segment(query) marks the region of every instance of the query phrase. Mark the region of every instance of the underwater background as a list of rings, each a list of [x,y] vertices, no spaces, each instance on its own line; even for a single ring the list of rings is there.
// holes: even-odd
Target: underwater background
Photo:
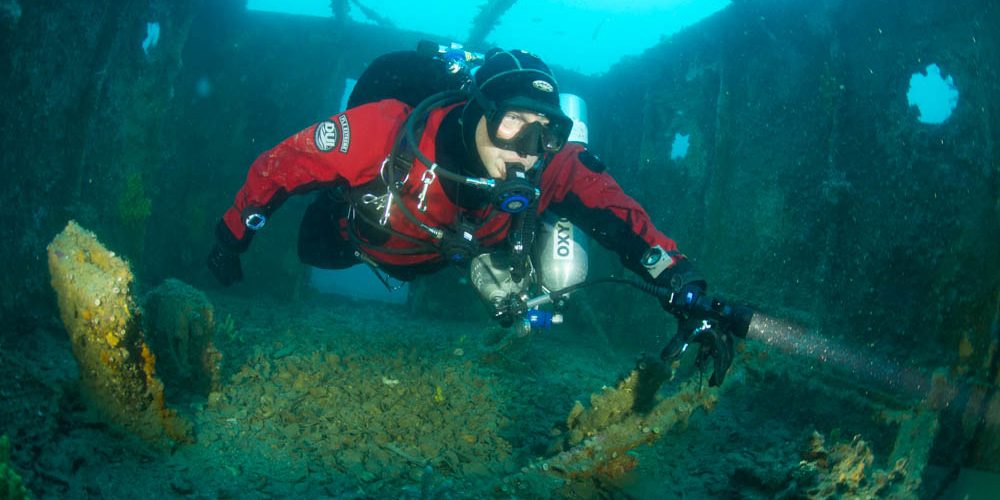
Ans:
[[[617,286],[592,287],[575,293],[564,324],[523,337],[496,326],[459,267],[416,281],[389,301],[332,294],[296,255],[296,230],[310,196],[289,199],[243,257],[244,282],[224,290],[204,268],[217,221],[243,181],[252,159],[289,135],[338,111],[346,91],[373,58],[429,39],[489,49],[502,34],[506,10],[533,2],[480,1],[474,23],[459,30],[464,40],[443,40],[440,32],[399,30],[369,2],[332,2],[330,18],[248,11],[244,1],[178,0],[65,2],[2,0],[0,4],[0,153],[2,160],[0,247],[6,263],[0,281],[0,498],[468,498],[676,498],[990,498],[1000,484],[1000,162],[1000,4],[992,0],[739,0],[601,71],[560,63],[544,36],[520,46],[551,62],[562,90],[582,96],[588,106],[590,146],[624,188],[699,267],[716,295],[754,307],[783,333],[742,342],[726,383],[715,389],[688,363],[672,374],[650,373],[642,353],[659,353],[677,327],[654,299]],[[615,255],[591,244],[590,277],[628,275]],[[520,19],[558,35],[561,18]]]

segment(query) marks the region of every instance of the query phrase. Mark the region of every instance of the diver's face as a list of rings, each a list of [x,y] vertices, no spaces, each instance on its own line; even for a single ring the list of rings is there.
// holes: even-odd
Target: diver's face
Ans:
[[[489,135],[487,121],[483,116],[477,126],[475,136],[477,150],[489,176],[497,180],[506,178],[507,163],[522,165],[526,171],[534,167],[539,158],[535,155],[528,155],[522,156],[514,151],[502,149],[494,144]],[[499,123],[497,130],[497,136],[502,139],[512,139],[526,126],[537,121],[543,126],[548,124],[549,119],[539,114],[525,111],[508,111]]]

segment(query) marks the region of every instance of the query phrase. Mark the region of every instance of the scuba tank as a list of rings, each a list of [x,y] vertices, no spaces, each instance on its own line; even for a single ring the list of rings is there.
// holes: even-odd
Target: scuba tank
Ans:
[[[572,224],[568,219],[556,217],[549,213],[543,215],[541,232],[536,251],[536,259],[540,272],[540,283],[543,288],[550,291],[563,289],[583,282],[587,277],[589,261],[587,252],[589,239],[580,229]],[[560,104],[563,110],[574,122],[568,141],[584,145],[588,143],[587,111],[585,101],[579,96],[572,94],[560,94]]]
[[[526,311],[518,305],[525,298],[530,285],[531,278],[527,276],[519,277],[512,273],[513,263],[513,257],[507,252],[482,253],[470,261],[470,281],[481,297],[494,312],[494,317],[504,327],[510,327]]]
[[[565,218],[557,218],[547,212],[543,217],[539,236],[535,250],[535,258],[538,268],[540,285],[547,291],[559,290],[581,283],[586,279],[589,265],[588,254],[588,240],[581,230]]]
[[[504,327],[515,326],[522,335],[539,328],[546,328],[563,321],[559,310],[565,306],[565,297],[553,302],[555,311],[543,311],[531,305],[529,298],[534,289],[540,288],[543,293],[570,288],[583,283],[587,276],[589,265],[588,252],[589,240],[583,232],[566,219],[546,213],[542,218],[533,254],[530,259],[521,259],[517,254],[510,251],[501,251],[481,254],[472,259],[470,266],[470,281],[486,304],[493,312],[494,317]],[[523,260],[527,266],[518,266]]]

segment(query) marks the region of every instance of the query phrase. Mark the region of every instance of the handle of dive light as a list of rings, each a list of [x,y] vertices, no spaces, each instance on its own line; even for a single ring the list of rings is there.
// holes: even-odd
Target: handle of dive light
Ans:
[[[525,309],[531,309],[560,300],[575,290],[601,283],[617,283],[630,285],[657,298],[660,302],[668,304],[690,316],[716,320],[736,337],[746,338],[755,313],[750,307],[727,303],[718,298],[710,297],[697,290],[687,290],[682,293],[666,287],[660,287],[650,283],[633,279],[608,277],[581,283],[524,300]]]
[[[753,309],[742,305],[727,303],[718,298],[708,296],[698,290],[692,289],[677,291],[664,287],[647,284],[643,284],[643,289],[674,308],[690,316],[716,320],[729,329],[732,334],[740,338],[746,338],[754,313]]]

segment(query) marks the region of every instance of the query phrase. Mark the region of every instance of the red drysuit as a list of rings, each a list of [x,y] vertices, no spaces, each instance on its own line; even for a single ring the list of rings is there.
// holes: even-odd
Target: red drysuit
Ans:
[[[356,107],[297,133],[261,155],[253,162],[246,180],[223,219],[235,245],[245,247],[255,214],[269,216],[289,196],[345,183],[353,188],[376,179],[411,108],[399,101],[385,100]],[[582,158],[595,159],[583,146],[570,143],[554,156],[540,178],[541,196],[537,205],[538,214],[550,210],[569,219],[605,246],[617,252],[627,266],[637,272],[643,269],[636,264],[643,252],[657,245],[670,254],[677,255],[675,242],[656,229],[645,210],[622,190],[615,180],[601,168],[594,168],[595,161],[584,162]],[[469,209],[452,203],[438,180],[430,185],[426,194],[426,211],[417,210],[417,195],[423,186],[421,179],[428,167],[414,160],[408,179],[400,191],[407,206],[418,219],[431,227],[449,227],[461,211],[484,223],[474,232],[482,248],[496,247],[505,240],[512,217],[490,205]],[[397,266],[419,265],[443,260],[445,256],[433,250],[413,253],[387,252],[363,244],[358,246],[373,262]],[[435,137],[449,108],[432,110],[420,139],[420,150],[433,161],[437,161]],[[407,219],[397,207],[393,207],[388,225],[394,230],[419,240],[434,243],[434,238]],[[378,247],[403,251],[417,247],[411,241],[393,236]],[[341,232],[351,231],[346,224],[341,224]]]

